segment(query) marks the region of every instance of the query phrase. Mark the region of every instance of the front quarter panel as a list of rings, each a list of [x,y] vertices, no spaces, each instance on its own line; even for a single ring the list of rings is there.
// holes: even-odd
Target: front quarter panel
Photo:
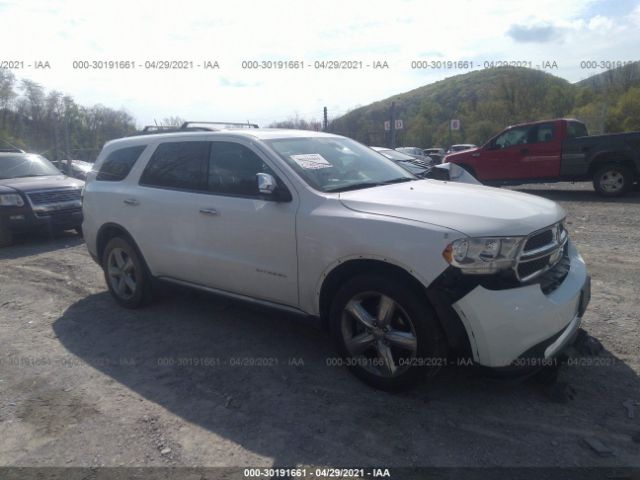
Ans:
[[[356,259],[378,260],[401,267],[412,275],[426,287],[448,266],[441,253],[451,241],[462,236],[459,232],[433,225],[427,225],[412,221],[385,216],[352,211],[343,206],[336,196],[318,204],[316,208],[299,215],[297,228],[300,288],[300,305],[303,310],[314,315],[319,315],[319,296],[323,281],[330,272],[343,262]]]

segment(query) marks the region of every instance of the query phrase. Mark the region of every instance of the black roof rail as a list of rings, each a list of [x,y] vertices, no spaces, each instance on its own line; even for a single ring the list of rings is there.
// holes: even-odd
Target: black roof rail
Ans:
[[[258,124],[253,124],[248,122],[244,123],[232,122],[222,122],[200,121],[185,121],[180,128],[183,129],[189,128],[189,125],[195,124],[210,125],[216,125],[224,127],[230,127],[251,128],[259,128]]]
[[[186,121],[181,126],[161,125],[146,125],[141,131],[134,133],[130,136],[164,133],[173,133],[189,131],[214,131],[226,128],[234,127],[238,128],[259,128],[258,124],[230,122]],[[215,128],[212,126],[217,126],[220,128]]]
[[[146,125],[142,130],[142,132],[158,131],[163,130],[173,129],[177,129],[178,128],[173,126],[153,125]]]
[[[143,128],[140,132],[149,133],[158,133],[177,132],[186,130],[209,131],[210,129],[202,127],[187,127],[185,128],[181,126],[180,127],[176,126],[151,125],[150,125]]]
[[[8,142],[4,140],[0,140],[0,152],[7,153],[26,153],[25,151]]]
[[[163,126],[149,125],[151,126],[146,126],[140,131],[133,133],[127,136],[139,136],[152,134],[169,133],[173,133],[189,131],[212,131],[208,128],[194,127],[183,128],[174,126]]]

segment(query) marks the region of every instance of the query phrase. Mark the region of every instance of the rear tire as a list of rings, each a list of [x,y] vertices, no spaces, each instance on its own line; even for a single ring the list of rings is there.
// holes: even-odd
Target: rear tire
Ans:
[[[596,170],[593,176],[593,182],[594,188],[598,194],[607,197],[620,197],[627,193],[634,181],[634,176],[632,171],[626,166],[619,164],[607,164]]]
[[[428,302],[408,282],[378,275],[360,275],[349,280],[338,290],[330,309],[330,322],[331,332],[343,361],[353,374],[369,385],[382,390],[395,391],[413,387],[426,376],[433,376],[446,362],[446,344],[435,314]]]
[[[142,257],[134,246],[127,240],[116,236],[108,242],[105,248],[102,260],[102,266],[108,288],[117,303],[126,308],[133,309],[143,307],[151,301],[152,293],[152,282],[151,276]]]

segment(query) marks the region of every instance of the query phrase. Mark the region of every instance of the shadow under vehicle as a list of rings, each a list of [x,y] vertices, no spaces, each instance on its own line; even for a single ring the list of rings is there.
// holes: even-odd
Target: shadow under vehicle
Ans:
[[[185,449],[194,449],[194,442],[212,438],[207,432],[229,440],[247,450],[272,459],[274,465],[382,465],[390,467],[425,465],[504,465],[595,466],[624,465],[631,457],[634,446],[630,439],[635,427],[625,421],[624,409],[617,407],[640,382],[630,366],[605,350],[598,357],[607,367],[591,368],[578,361],[560,369],[560,381],[568,381],[579,395],[561,404],[551,400],[545,386],[531,380],[500,380],[483,376],[473,368],[455,364],[443,368],[437,382],[425,382],[413,391],[393,394],[377,392],[358,382],[352,382],[347,370],[332,363],[335,358],[328,338],[321,330],[278,311],[259,308],[196,291],[170,289],[159,302],[145,310],[113,310],[109,293],[91,294],[71,305],[53,324],[54,335],[70,353],[123,386],[122,393],[136,403],[139,395],[198,428],[171,433],[176,440],[201,428],[207,431],[186,441]],[[618,457],[601,459],[579,444],[581,437],[598,436],[617,449]],[[212,461],[234,461],[221,452],[210,451]],[[129,415],[127,421],[144,423],[142,418]]]

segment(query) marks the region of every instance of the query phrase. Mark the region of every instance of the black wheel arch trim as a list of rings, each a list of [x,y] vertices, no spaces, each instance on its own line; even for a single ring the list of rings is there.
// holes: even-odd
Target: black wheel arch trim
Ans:
[[[594,153],[590,161],[587,175],[592,176],[596,173],[596,171],[609,164],[614,165],[621,165],[629,168],[634,175],[638,176],[640,173],[640,158],[634,158],[633,152],[629,150],[612,150],[610,151],[601,151]]]
[[[456,299],[440,286],[442,274],[428,288],[408,271],[400,266],[380,260],[366,259],[352,259],[338,265],[328,273],[322,284],[320,292],[320,316],[323,326],[328,327],[329,323],[329,312],[332,299],[342,284],[348,279],[358,274],[381,273],[407,281],[418,295],[422,295],[436,313],[436,319],[443,331],[449,347],[457,353],[471,357],[471,346],[466,329],[452,306]]]
[[[124,238],[129,241],[139,256],[148,274],[150,275],[150,270],[143,254],[137,243],[129,231],[121,225],[111,222],[109,222],[102,225],[98,230],[96,237],[96,245],[97,255],[95,259],[102,266],[102,259],[104,254],[104,250],[110,239],[119,236]],[[120,235],[106,235],[106,232],[111,230],[118,232]]]

